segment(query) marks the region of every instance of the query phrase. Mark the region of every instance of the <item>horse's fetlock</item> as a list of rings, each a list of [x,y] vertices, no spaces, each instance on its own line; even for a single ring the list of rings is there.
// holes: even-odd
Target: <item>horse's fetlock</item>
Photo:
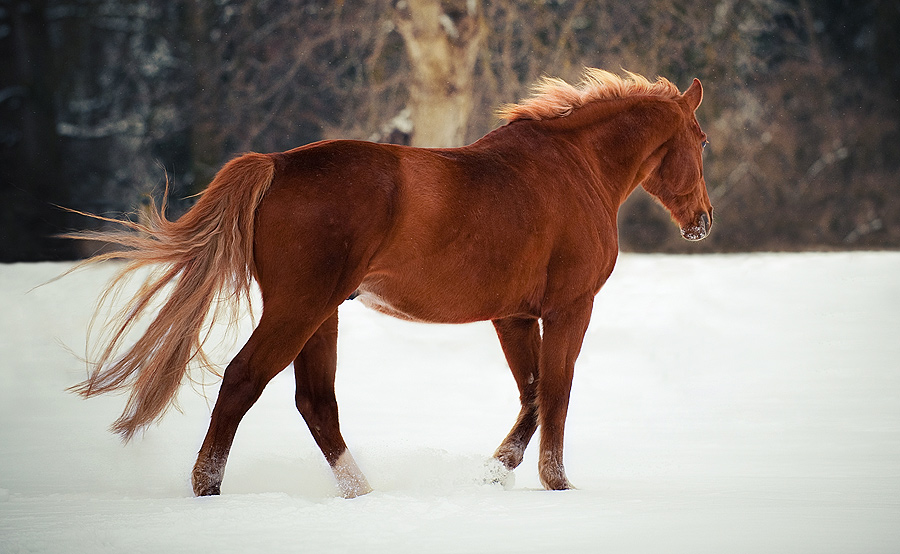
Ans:
[[[515,443],[501,445],[501,446],[493,456],[498,460],[508,469],[512,470],[518,467],[521,463],[524,457],[524,445]]]

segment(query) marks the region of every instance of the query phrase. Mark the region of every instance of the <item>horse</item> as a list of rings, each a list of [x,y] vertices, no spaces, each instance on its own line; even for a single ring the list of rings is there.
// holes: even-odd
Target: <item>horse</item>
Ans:
[[[491,321],[519,391],[521,408],[512,428],[492,456],[508,472],[516,468],[538,426],[540,431],[538,472],[545,489],[572,489],[563,465],[563,437],[574,367],[592,312],[593,300],[612,272],[618,255],[617,211],[628,195],[640,185],[667,209],[687,241],[706,238],[714,218],[703,175],[702,151],[708,141],[695,116],[704,92],[697,78],[682,94],[671,81],[587,68],[577,85],[545,77],[526,100],[502,107],[498,113],[505,123],[472,144],[457,148],[421,148],[347,140],[326,140],[275,154],[247,153],[227,162],[191,209],[173,222],[165,218],[165,201],[145,222],[119,221],[126,229],[76,234],[78,238],[116,243],[121,249],[96,255],[85,263],[115,258],[129,260],[106,290],[105,296],[139,267],[156,267],[120,313],[107,321],[109,331],[86,380],[72,389],[86,397],[121,389],[131,389],[125,410],[111,428],[127,441],[167,411],[192,362],[208,363],[203,352],[204,330],[224,309],[248,301],[253,281],[257,282],[264,307],[254,331],[225,369],[208,428],[190,477],[195,495],[219,495],[227,458],[239,423],[273,377],[292,364],[296,382],[295,405],[332,470],[341,494],[348,499],[372,491],[342,437],[334,388],[339,305],[356,300],[376,310],[412,321],[446,323]],[[126,335],[161,293],[164,299],[145,333],[125,350]]]

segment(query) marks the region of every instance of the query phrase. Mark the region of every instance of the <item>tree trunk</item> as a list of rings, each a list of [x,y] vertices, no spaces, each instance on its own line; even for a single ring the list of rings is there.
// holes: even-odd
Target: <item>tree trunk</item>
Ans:
[[[480,0],[453,3],[437,0],[406,0],[397,3],[395,24],[404,41],[412,68],[412,77],[410,89],[410,105],[413,123],[412,146],[449,147],[464,145],[466,139],[466,132],[473,105],[474,67],[486,32]]]

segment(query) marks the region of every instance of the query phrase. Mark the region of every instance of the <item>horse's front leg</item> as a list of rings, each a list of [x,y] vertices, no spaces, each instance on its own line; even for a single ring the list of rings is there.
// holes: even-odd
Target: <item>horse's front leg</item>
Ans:
[[[493,321],[501,346],[519,390],[521,407],[516,423],[493,455],[509,470],[513,470],[521,463],[525,450],[537,428],[538,422],[537,389],[541,341],[539,325],[537,319],[513,318],[506,318]]]
[[[539,467],[539,475],[544,488],[552,490],[563,490],[573,488],[566,476],[563,461],[564,428],[576,359],[579,353],[590,318],[593,302],[593,296],[571,304],[564,309],[549,311],[543,318],[543,334],[541,350],[538,389],[539,422],[541,429]]]

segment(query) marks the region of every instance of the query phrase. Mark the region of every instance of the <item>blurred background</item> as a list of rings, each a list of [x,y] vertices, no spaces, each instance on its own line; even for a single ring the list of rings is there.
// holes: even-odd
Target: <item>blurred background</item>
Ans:
[[[705,155],[705,175],[717,218],[712,235],[700,244],[685,243],[662,209],[640,188],[620,211],[620,238],[625,251],[696,252],[899,248],[900,239],[900,1],[896,0],[493,0],[0,0],[0,262],[71,259],[91,253],[85,245],[52,238],[54,234],[96,224],[57,208],[63,206],[113,217],[137,217],[150,198],[160,199],[168,177],[171,191],[169,217],[180,216],[228,158],[244,151],[281,151],[323,138],[352,138],[426,146],[458,146],[472,141],[501,124],[494,114],[497,106],[526,97],[533,81],[546,74],[576,82],[584,65],[667,77],[684,90],[695,76],[704,82],[705,96],[697,116],[711,140]]]

